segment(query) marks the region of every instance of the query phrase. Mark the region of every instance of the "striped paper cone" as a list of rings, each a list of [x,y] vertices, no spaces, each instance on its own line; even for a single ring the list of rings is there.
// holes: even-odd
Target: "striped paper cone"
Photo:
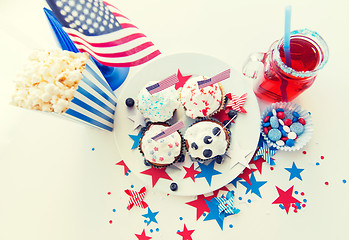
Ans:
[[[98,128],[104,130],[113,131],[115,110],[117,103],[117,99],[104,77],[92,60],[93,59],[89,59],[86,64],[86,68],[82,73],[83,77],[79,83],[78,88],[74,94],[74,97],[70,103],[69,108],[61,115],[64,115]]]

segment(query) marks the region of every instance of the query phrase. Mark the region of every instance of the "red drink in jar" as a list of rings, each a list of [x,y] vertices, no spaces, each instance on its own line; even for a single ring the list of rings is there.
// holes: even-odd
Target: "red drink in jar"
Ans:
[[[328,49],[326,44],[322,38],[317,34],[309,30],[298,30],[291,33],[290,50],[291,48],[291,66],[286,66],[285,55],[283,45],[283,39],[274,42],[267,53],[258,53],[251,56],[250,61],[244,66],[244,75],[259,80],[254,87],[254,91],[257,97],[270,102],[285,101],[291,101],[313,84],[318,72],[326,63],[328,59]],[[263,62],[263,71],[253,70],[251,72],[251,66],[249,64],[255,61]]]

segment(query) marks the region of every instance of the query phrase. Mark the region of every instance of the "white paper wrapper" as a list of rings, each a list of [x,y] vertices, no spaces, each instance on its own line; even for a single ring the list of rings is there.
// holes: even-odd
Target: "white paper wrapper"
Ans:
[[[270,147],[272,147],[271,146],[284,151],[295,151],[300,149],[306,145],[308,143],[312,136],[313,130],[313,125],[312,118],[309,112],[305,110],[304,110],[297,104],[290,102],[276,102],[266,108],[261,117],[261,132],[264,139]],[[267,114],[273,110],[271,109],[277,109],[279,108],[283,108],[286,116],[290,114],[292,115],[292,112],[296,111],[300,116],[300,118],[302,118],[307,122],[304,126],[304,132],[300,135],[298,137],[295,141],[295,142],[294,146],[290,147],[285,145],[281,147],[274,142],[270,141],[268,137],[264,132],[263,129],[264,129],[263,125],[264,121],[263,121]]]
[[[67,116],[103,130],[113,131],[115,110],[117,103],[117,99],[104,77],[92,60],[90,58],[86,64],[86,69],[82,72],[83,78],[79,82],[78,88],[74,94],[74,97],[69,105],[69,109],[61,115]]]

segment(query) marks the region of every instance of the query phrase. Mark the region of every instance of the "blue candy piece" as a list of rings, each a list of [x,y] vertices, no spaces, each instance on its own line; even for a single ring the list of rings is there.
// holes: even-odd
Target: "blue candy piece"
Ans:
[[[297,112],[293,112],[292,115],[297,118],[301,117],[300,116]]]
[[[277,117],[276,116],[272,116],[270,119],[270,124],[272,128],[277,129],[279,126],[279,122]]]
[[[287,132],[282,129],[281,131],[282,135],[282,137],[287,137]]]
[[[291,147],[294,146],[295,142],[293,139],[290,139],[286,140],[286,146],[287,146]]]
[[[296,133],[297,135],[301,135],[304,131],[304,127],[301,123],[297,122],[293,123],[290,127],[291,131]]]
[[[273,117],[273,113],[272,112],[268,112],[267,116],[271,117],[272,115]]]
[[[292,120],[292,122],[298,122],[298,118],[294,117]]]
[[[282,135],[280,130],[276,129],[271,129],[268,133],[268,137],[271,141],[275,142],[281,139],[281,135]]]
[[[280,108],[276,109],[276,112],[284,112],[284,109],[283,108]]]
[[[263,127],[267,127],[270,126],[270,122],[267,122],[263,124]]]

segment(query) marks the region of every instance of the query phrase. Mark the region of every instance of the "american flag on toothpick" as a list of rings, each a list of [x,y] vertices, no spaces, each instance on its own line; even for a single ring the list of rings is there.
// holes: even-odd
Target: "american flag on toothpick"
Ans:
[[[161,81],[146,88],[151,95],[152,95],[163,90],[176,84],[179,80],[176,74],[174,74]]]
[[[75,44],[80,52],[87,52],[102,64],[107,66],[116,67],[130,67],[139,65],[145,63],[159,55],[160,51],[147,38],[136,26],[115,7],[108,3],[97,0],[46,0],[58,20],[62,25],[64,30]]]
[[[230,77],[230,69],[228,69],[208,79],[198,81],[198,87],[199,89],[204,88],[213,84],[217,83],[226,79]]]
[[[179,122],[178,122],[166,129],[162,131],[158,134],[151,138],[156,141],[157,141],[168,136],[177,131],[185,127],[184,123],[181,121]]]

